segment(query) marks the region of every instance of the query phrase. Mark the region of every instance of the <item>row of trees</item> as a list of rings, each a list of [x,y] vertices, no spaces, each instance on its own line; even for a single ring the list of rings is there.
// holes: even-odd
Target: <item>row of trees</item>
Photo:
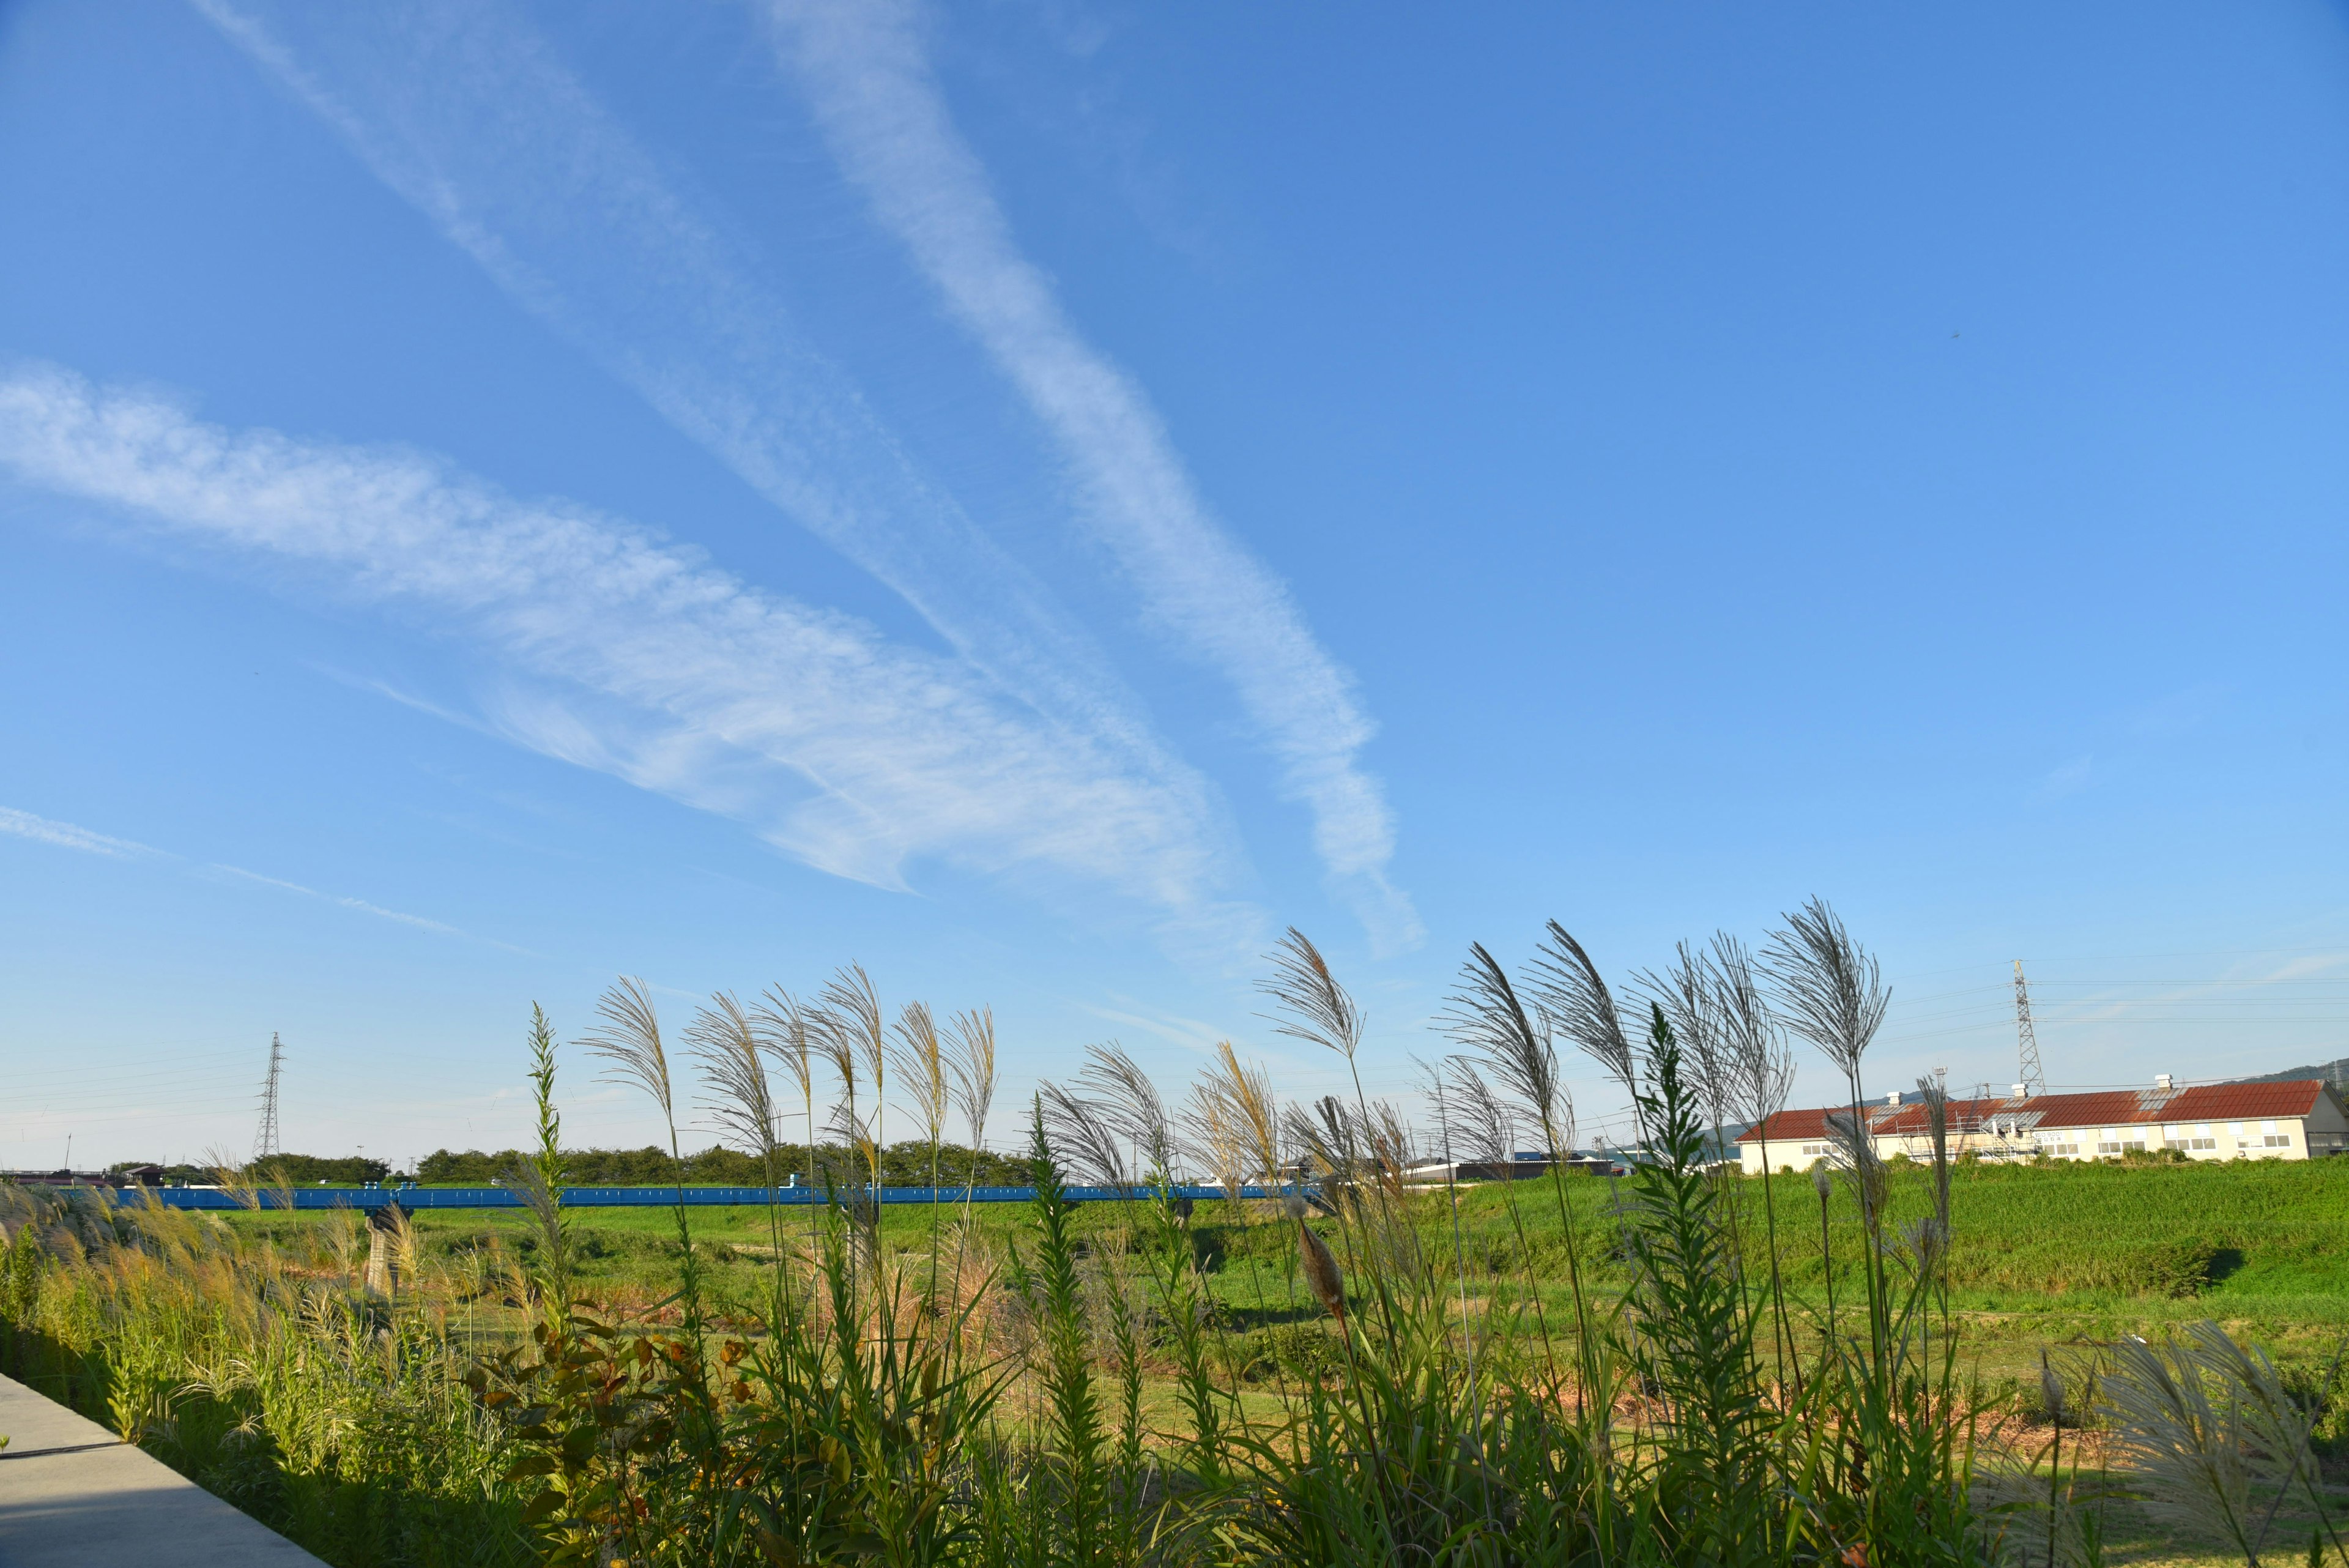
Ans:
[[[670,1184],[760,1186],[767,1179],[764,1158],[715,1145],[679,1158],[665,1148],[571,1150],[563,1154],[568,1181],[583,1186],[655,1186]],[[255,1186],[357,1185],[391,1179],[391,1165],[372,1158],[279,1154],[254,1162],[240,1174]],[[507,1179],[528,1157],[514,1149],[493,1152],[440,1149],[418,1162],[412,1179],[426,1184],[488,1186]],[[936,1151],[941,1185],[1030,1186],[1029,1159],[943,1143]],[[907,1140],[880,1149],[881,1180],[887,1186],[928,1186],[931,1178],[932,1146],[925,1140]],[[807,1184],[811,1167],[808,1145],[781,1145],[779,1175]],[[161,1167],[165,1183],[211,1184],[219,1175],[210,1165],[176,1164]],[[815,1169],[839,1172],[852,1168],[847,1149],[837,1144],[817,1146]],[[119,1172],[140,1168],[147,1162],[126,1161],[109,1168]],[[861,1173],[868,1168],[861,1152],[853,1167]]]
[[[600,1149],[564,1151],[561,1157],[566,1180],[577,1186],[652,1186],[682,1181],[697,1185],[761,1186],[768,1179],[766,1158],[715,1145],[702,1151],[678,1157],[656,1145],[631,1150]],[[936,1150],[940,1184],[958,1188],[965,1184],[1029,1186],[1030,1160],[944,1143]],[[425,1183],[486,1185],[510,1175],[529,1158],[517,1149],[492,1153],[440,1149],[418,1163],[415,1179]],[[932,1146],[926,1140],[907,1140],[880,1149],[881,1181],[887,1186],[927,1186],[931,1179]],[[811,1182],[809,1146],[782,1144],[776,1148],[778,1175]],[[836,1143],[816,1147],[814,1169],[839,1172],[852,1168],[848,1150]],[[866,1167],[861,1152],[853,1168],[862,1172]]]
[[[359,1157],[320,1157],[300,1154],[278,1154],[253,1163],[242,1172],[245,1179],[260,1187],[289,1182],[296,1186],[310,1186],[324,1182],[337,1185],[354,1185],[389,1179],[392,1168],[384,1160]],[[165,1183],[210,1184],[219,1177],[212,1166],[183,1163],[161,1166]],[[142,1168],[150,1162],[123,1161],[108,1168],[116,1175]]]

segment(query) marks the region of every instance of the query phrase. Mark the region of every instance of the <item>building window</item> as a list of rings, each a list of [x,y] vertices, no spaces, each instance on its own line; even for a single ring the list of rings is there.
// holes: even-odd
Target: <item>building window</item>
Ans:
[[[1802,1152],[1805,1157],[1817,1158],[1826,1156],[1829,1151],[1829,1145],[1823,1143],[1802,1145]]]
[[[2075,1142],[2072,1143],[2056,1143],[2049,1146],[2052,1153],[2057,1156],[2078,1156],[2081,1152],[2081,1144]]]
[[[2184,1151],[2215,1150],[2216,1139],[2209,1137],[2188,1137],[2165,1138],[2164,1148]]]
[[[2289,1134],[2268,1134],[2263,1136],[2262,1146],[2266,1147],[2276,1148],[2291,1147],[2292,1139]]]
[[[2101,1155],[2118,1155],[2121,1151],[2121,1145],[2117,1140],[2105,1139],[2098,1142],[2096,1146],[2097,1153]]]

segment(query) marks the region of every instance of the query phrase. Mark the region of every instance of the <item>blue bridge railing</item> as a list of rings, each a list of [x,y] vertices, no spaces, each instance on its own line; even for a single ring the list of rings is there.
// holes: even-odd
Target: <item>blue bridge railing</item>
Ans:
[[[296,1188],[291,1190],[293,1210],[375,1210],[396,1204],[406,1210],[523,1208],[524,1200],[512,1189],[491,1187]],[[984,1186],[972,1189],[886,1187],[862,1190],[885,1204],[958,1204],[966,1199],[988,1203],[1033,1201],[1033,1187]],[[570,1208],[669,1206],[678,1199],[675,1187],[574,1187],[563,1189],[563,1203]],[[137,1202],[150,1195],[165,1208],[226,1211],[242,1206],[219,1188],[187,1188],[100,1189],[118,1202]],[[688,1206],[764,1206],[771,1194],[763,1187],[686,1187],[682,1199]],[[1071,1202],[1092,1202],[1150,1199],[1155,1189],[1071,1186],[1063,1189]],[[812,1186],[775,1189],[771,1196],[779,1205],[802,1206],[824,1201],[824,1190]],[[1175,1196],[1198,1200],[1226,1197],[1226,1189],[1214,1185],[1181,1184],[1172,1189]],[[1243,1199],[1282,1197],[1283,1189],[1252,1185],[1240,1189]],[[255,1193],[260,1208],[283,1209],[281,1190],[264,1189]],[[851,1189],[841,1194],[849,1198],[861,1190]]]

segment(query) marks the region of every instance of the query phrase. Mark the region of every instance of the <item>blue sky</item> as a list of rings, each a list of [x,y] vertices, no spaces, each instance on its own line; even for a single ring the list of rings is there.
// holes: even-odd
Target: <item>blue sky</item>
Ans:
[[[1832,898],[1896,982],[1870,1080],[2012,1078],[2011,960],[2031,965],[2051,1080],[2085,1085],[2269,1070],[2349,1052],[2340,512],[2349,472],[2349,35],[2330,5],[1458,11],[1073,5],[388,5],[367,18],[249,0],[98,8],[36,1],[0,13],[0,1165],[242,1148],[271,1031],[288,1043],[288,1147],[406,1155],[521,1137],[522,1025],[533,999],[575,1033],[615,973],[642,974],[680,1023],[711,989],[812,988],[854,960],[895,1001],[997,1009],[1012,1098],[1114,1037],[1174,1086],[1227,1034],[1298,1095],[1335,1082],[1258,1018],[1259,953],[1290,922],[1315,936],[1366,1003],[1372,1088],[1403,1092],[1470,940],[1517,962],[1555,917],[1620,974],[1721,927],[1754,938],[1807,896]],[[572,1125],[582,1140],[641,1142],[649,1122],[577,1064]],[[1585,1075],[1587,1125],[1618,1106]]]

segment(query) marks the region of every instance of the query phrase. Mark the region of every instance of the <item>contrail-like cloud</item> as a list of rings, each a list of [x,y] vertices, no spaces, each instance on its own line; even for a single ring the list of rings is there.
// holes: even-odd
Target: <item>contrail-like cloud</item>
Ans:
[[[847,375],[809,344],[756,267],[512,10],[497,0],[402,0],[360,7],[327,7],[261,0],[191,0],[196,9],[336,131],[367,168],[478,264],[513,299],[586,352],[787,515],[901,596],[964,658],[1051,721],[1083,731],[1173,787],[1205,790],[1164,745],[1103,651],[1040,581],[919,472]]]
[[[1285,587],[1211,517],[1156,412],[1140,388],[1077,331],[1043,275],[1021,253],[981,163],[956,130],[923,47],[920,16],[910,0],[767,0],[784,61],[806,92],[843,171],[865,192],[879,223],[901,240],[955,317],[986,349],[1058,443],[1074,478],[1082,514],[1117,556],[1152,619],[1175,645],[1229,680],[1279,770],[1284,791],[1313,812],[1315,846],[1382,950],[1415,943],[1421,929],[1407,898],[1387,881],[1394,824],[1381,789],[1358,760],[1374,728],[1347,672],[1321,648]]]
[[[396,910],[352,897],[325,893],[303,885],[266,876],[230,865],[215,863],[209,869],[304,897],[327,901],[359,912],[438,934],[468,938],[470,934],[443,922]]]
[[[507,673],[491,721],[523,744],[750,823],[771,843],[823,871],[900,888],[907,861],[923,856],[1013,878],[1041,873],[1111,890],[1158,910],[1164,930],[1210,948],[1247,940],[1256,915],[1214,900],[1227,867],[1219,824],[1195,795],[1128,768],[1130,759],[1010,701],[958,659],[892,646],[863,623],[752,587],[641,529],[571,504],[520,501],[429,457],[211,426],[152,395],[104,389],[55,367],[26,366],[0,374],[0,467],[44,488],[101,503],[182,536],[296,571],[337,595],[425,613],[493,657]]]
[[[9,807],[0,806],[0,831],[46,845],[120,859],[156,859],[186,865],[181,856]],[[327,893],[233,866],[215,864],[203,869],[225,873],[248,881],[335,904],[362,913],[438,934],[474,940],[484,940],[443,922],[395,910],[356,898]]]
[[[0,807],[0,831],[51,846],[116,858],[128,858],[160,854],[148,846],[13,808]]]

